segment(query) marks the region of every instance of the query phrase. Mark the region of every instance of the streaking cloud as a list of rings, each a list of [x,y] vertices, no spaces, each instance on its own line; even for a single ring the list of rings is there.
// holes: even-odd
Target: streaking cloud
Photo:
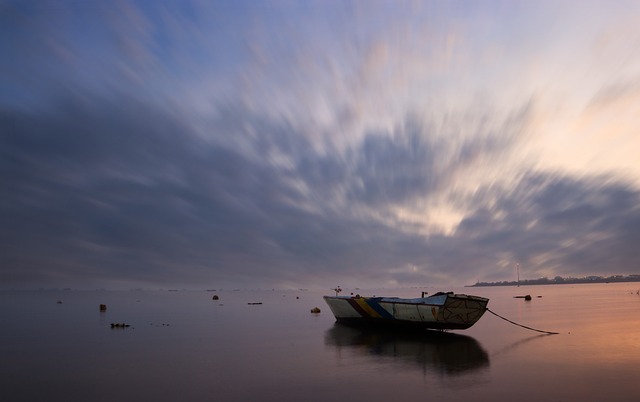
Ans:
[[[633,273],[639,261],[634,249],[640,238],[640,166],[638,155],[640,53],[628,51],[640,42],[640,36],[633,27],[640,17],[636,3],[611,8],[602,3],[554,6],[550,3],[464,6],[430,3],[338,3],[332,4],[208,3],[168,2],[155,3],[65,4],[47,7],[39,2],[8,3],[1,8],[2,54],[0,82],[1,239],[3,244],[1,282],[7,286],[122,286],[171,284],[225,286],[367,286],[455,284],[511,279],[517,262],[526,277]]]

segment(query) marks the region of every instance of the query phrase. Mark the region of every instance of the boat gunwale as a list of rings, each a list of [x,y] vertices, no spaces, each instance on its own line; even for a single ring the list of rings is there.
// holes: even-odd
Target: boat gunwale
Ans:
[[[428,297],[411,299],[395,297],[367,297],[363,296],[359,297],[351,296],[323,296],[324,299],[344,300],[357,299],[374,299],[380,303],[400,304],[411,305],[442,305],[448,298],[464,300],[471,300],[479,302],[484,302],[488,304],[489,299],[484,297],[478,296],[459,294],[442,294],[438,295],[433,295]],[[443,302],[434,303],[427,300],[436,297],[440,297],[445,295],[446,297]]]

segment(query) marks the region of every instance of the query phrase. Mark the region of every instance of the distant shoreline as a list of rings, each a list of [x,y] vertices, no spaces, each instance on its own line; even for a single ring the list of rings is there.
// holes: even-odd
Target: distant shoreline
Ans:
[[[617,275],[608,277],[592,276],[581,278],[564,278],[559,276],[552,279],[546,278],[542,278],[531,280],[510,281],[492,282],[478,282],[473,285],[468,285],[465,287],[482,287],[505,286],[543,285],[583,284],[596,283],[615,283],[640,282],[640,275],[630,275],[626,276],[620,275]]]

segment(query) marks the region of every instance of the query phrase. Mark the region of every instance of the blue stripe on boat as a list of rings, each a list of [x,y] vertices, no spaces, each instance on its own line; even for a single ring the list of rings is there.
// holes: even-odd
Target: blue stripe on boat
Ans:
[[[383,318],[392,320],[396,318],[391,314],[378,303],[382,298],[383,297],[378,297],[376,298],[368,298],[366,299],[367,305],[368,305],[378,313]]]

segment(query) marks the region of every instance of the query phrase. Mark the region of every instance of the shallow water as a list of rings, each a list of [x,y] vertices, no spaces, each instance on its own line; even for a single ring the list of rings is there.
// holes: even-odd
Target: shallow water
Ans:
[[[388,400],[392,398],[424,399],[438,397],[448,401],[467,400],[571,401],[578,400],[636,401],[640,399],[640,299],[640,283],[607,284],[441,289],[357,290],[362,295],[414,297],[422,292],[453,291],[489,297],[489,309],[518,323],[560,334],[544,335],[514,326],[488,313],[471,329],[446,333],[414,333],[365,330],[336,324],[319,291],[102,291],[0,291],[0,357],[0,391],[3,400],[14,401],[176,400],[267,401]],[[111,328],[111,322],[126,322],[130,328]],[[531,293],[531,302],[512,297]],[[310,314],[311,307],[321,307],[321,314]],[[99,313],[99,303],[107,304],[107,312]],[[215,293],[221,300],[211,300]]]

